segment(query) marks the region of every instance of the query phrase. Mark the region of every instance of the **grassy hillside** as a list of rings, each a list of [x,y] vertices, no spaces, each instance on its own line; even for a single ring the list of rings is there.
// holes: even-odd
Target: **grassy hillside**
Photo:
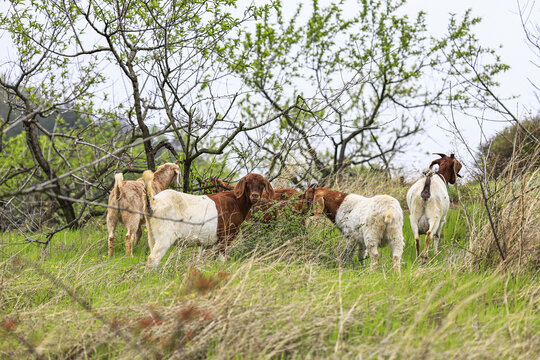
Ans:
[[[16,257],[3,257],[0,263],[1,358],[23,358],[31,356],[47,358],[162,358],[299,358],[435,358],[482,359],[505,358],[534,359],[540,351],[539,283],[535,273],[527,272],[516,275],[471,270],[463,265],[467,241],[462,210],[456,208],[451,211],[441,244],[441,253],[426,266],[417,265],[407,217],[404,230],[406,245],[401,276],[392,272],[389,249],[382,250],[380,269],[369,272],[369,259],[363,264],[356,258],[347,264],[341,261],[344,247],[336,230],[325,221],[310,223],[306,232],[292,230],[294,224],[285,224],[276,231],[246,230],[251,236],[237,241],[228,260],[221,260],[210,250],[172,248],[158,272],[145,267],[147,246],[145,237],[135,249],[133,258],[124,258],[122,241],[117,241],[114,259],[107,258],[106,232],[102,218],[82,230],[61,232],[44,252],[33,245],[9,245],[1,249]],[[18,234],[0,234],[0,242],[12,244],[23,240]]]

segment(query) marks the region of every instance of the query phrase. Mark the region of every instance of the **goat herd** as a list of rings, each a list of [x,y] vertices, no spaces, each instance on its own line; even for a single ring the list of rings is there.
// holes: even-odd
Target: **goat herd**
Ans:
[[[250,217],[253,211],[261,211],[263,215],[259,221],[268,222],[275,221],[277,213],[286,207],[299,214],[306,214],[312,210],[316,217],[323,213],[338,227],[347,241],[347,248],[349,255],[358,247],[358,258],[363,259],[367,250],[370,256],[372,269],[378,266],[378,247],[391,246],[394,270],[399,272],[404,243],[402,230],[403,224],[403,212],[397,199],[387,195],[377,195],[369,198],[354,194],[346,194],[312,184],[302,195],[294,189],[273,189],[269,181],[259,174],[250,174],[244,177],[233,187],[219,180],[213,179],[218,193],[203,195],[193,195],[167,189],[174,179],[178,182],[180,170],[177,164],[167,163],[159,167],[155,173],[149,170],[144,172],[142,178],[135,181],[124,181],[122,174],[116,174],[114,186],[109,197],[107,218],[109,257],[113,257],[114,231],[119,220],[127,227],[125,243],[126,256],[131,256],[133,247],[141,237],[143,218],[146,222],[150,252],[148,266],[157,267],[168,249],[177,239],[187,246],[217,246],[222,253],[238,233],[243,222]],[[427,262],[429,242],[433,238],[434,250],[437,251],[440,235],[449,207],[448,184],[454,184],[462,166],[453,155],[438,154],[440,158],[432,162],[421,178],[412,185],[407,194],[407,202],[410,212],[410,220],[415,242],[417,256],[421,256],[421,263]],[[424,251],[420,254],[419,234],[426,234]],[[435,164],[440,165],[437,172],[431,169]]]

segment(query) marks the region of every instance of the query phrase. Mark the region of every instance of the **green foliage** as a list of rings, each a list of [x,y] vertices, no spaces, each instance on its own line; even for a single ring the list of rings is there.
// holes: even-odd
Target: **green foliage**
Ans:
[[[275,2],[275,10],[266,7],[255,28],[242,30],[238,38],[233,39],[220,50],[227,55],[222,59],[255,92],[242,100],[241,105],[246,118],[255,121],[269,113],[285,112],[279,125],[261,140],[264,144],[253,143],[267,152],[266,166],[272,170],[276,154],[287,154],[289,159],[306,158],[305,163],[293,164],[303,167],[317,178],[324,177],[355,165],[364,163],[389,165],[389,159],[407,145],[407,138],[421,131],[425,113],[417,108],[436,112],[448,105],[467,107],[482,102],[489,102],[485,87],[497,86],[496,76],[509,68],[501,62],[494,50],[481,46],[474,34],[474,27],[481,21],[468,11],[461,18],[455,15],[450,16],[447,34],[437,38],[431,35],[426,25],[424,12],[411,19],[403,13],[404,0],[361,0],[352,13],[343,1],[335,1],[323,6],[319,1],[312,1],[312,9],[306,10],[300,4],[292,14],[284,13],[280,2]],[[444,81],[428,86],[433,78],[460,77],[459,86],[448,87]],[[299,21],[302,13],[309,16],[306,24]],[[317,169],[307,169],[314,163]]]
[[[523,168],[529,166],[529,162],[533,161],[533,167],[540,167],[539,147],[540,131],[540,117],[536,117],[521,122],[521,125],[515,124],[507,127],[495,135],[485,144],[480,147],[481,155],[480,164],[486,163],[488,171],[494,174],[503,174],[505,169],[510,165],[514,166],[514,169],[518,171]]]
[[[119,126],[109,123],[90,122],[83,120],[79,120],[69,127],[58,126],[57,131],[64,135],[51,138],[43,134],[39,135],[39,144],[50,166],[55,169],[56,175],[61,176],[77,168],[81,168],[74,173],[76,181],[72,181],[68,178],[61,181],[72,194],[77,194],[81,189],[85,190],[84,195],[90,198],[104,192],[102,188],[86,184],[79,179],[92,179],[93,174],[102,173],[103,177],[100,181],[108,186],[116,166],[108,168],[103,164],[87,165],[105,155],[117,146],[122,147],[127,139],[119,134]],[[7,178],[0,188],[0,195],[11,194],[21,189],[22,184],[32,185],[45,180],[38,172],[34,157],[28,145],[25,131],[19,134],[11,137],[4,142],[1,154],[3,159],[2,165]],[[26,196],[20,196],[11,204],[19,210],[8,215],[13,218],[9,221],[0,219],[0,227],[11,227],[15,224],[32,224],[31,228],[35,228],[40,215],[44,214],[50,206],[50,198],[47,193],[40,192]],[[142,144],[129,150],[125,157],[129,157],[130,153],[135,154],[134,158],[140,158]],[[75,211],[81,210],[83,205],[78,203],[73,204]],[[61,221],[61,212],[53,212],[54,218]],[[117,162],[108,161],[111,165]],[[134,162],[135,168],[140,165]],[[85,136],[77,136],[83,132]],[[98,207],[98,211],[103,209]]]

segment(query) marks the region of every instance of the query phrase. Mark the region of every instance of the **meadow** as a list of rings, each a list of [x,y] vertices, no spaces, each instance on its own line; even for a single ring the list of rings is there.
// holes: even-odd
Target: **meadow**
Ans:
[[[222,259],[211,249],[173,247],[162,261],[158,271],[145,266],[148,249],[145,235],[135,248],[133,258],[125,258],[121,237],[125,230],[119,229],[114,258],[108,259],[104,218],[96,218],[78,230],[67,230],[57,234],[47,249],[25,243],[23,235],[11,232],[1,234],[0,290],[0,358],[127,358],[248,359],[256,358],[445,359],[536,359],[540,351],[540,286],[535,268],[518,272],[502,271],[489,267],[477,268],[468,262],[471,221],[465,214],[476,208],[475,189],[461,190],[461,206],[453,189],[451,195],[454,200],[442,237],[439,255],[430,254],[430,262],[424,267],[417,262],[407,213],[404,228],[406,243],[400,275],[393,271],[388,247],[381,251],[379,269],[369,271],[369,260],[343,261],[344,245],[337,230],[327,220],[310,221],[304,230],[293,217],[275,229],[264,229],[248,224],[231,248],[227,259]],[[369,181],[369,191],[378,192],[383,188],[400,200],[404,199],[407,186]],[[354,183],[357,193],[364,192],[368,184]]]

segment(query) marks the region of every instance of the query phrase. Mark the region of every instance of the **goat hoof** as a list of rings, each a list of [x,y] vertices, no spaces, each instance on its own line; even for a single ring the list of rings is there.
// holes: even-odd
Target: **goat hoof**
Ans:
[[[422,255],[420,258],[420,264],[422,265],[426,265],[428,262],[428,257],[426,255]]]

